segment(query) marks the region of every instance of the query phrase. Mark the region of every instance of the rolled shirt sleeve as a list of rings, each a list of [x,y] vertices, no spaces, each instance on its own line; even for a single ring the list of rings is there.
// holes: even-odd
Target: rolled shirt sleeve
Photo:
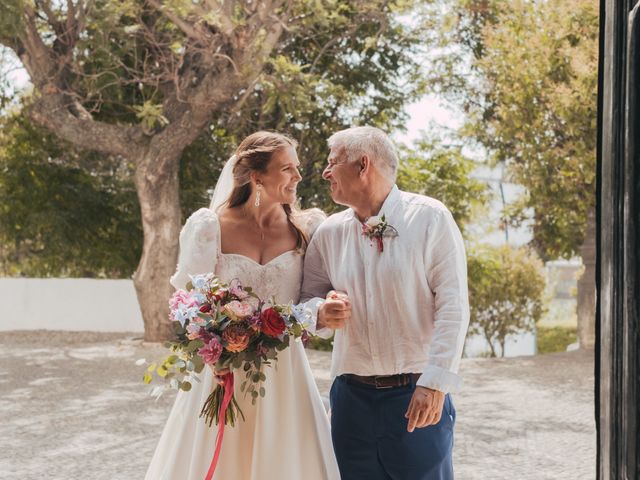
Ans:
[[[430,225],[427,235],[425,254],[427,281],[435,297],[434,329],[429,352],[429,361],[417,383],[419,385],[447,393],[458,391],[462,386],[462,380],[458,372],[469,322],[469,308],[466,258],[463,240],[459,229],[449,211],[443,209],[435,222]]]

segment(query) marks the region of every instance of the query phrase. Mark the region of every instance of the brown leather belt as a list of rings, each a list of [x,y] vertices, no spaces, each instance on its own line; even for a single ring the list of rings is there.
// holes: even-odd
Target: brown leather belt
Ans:
[[[344,374],[343,376],[348,380],[367,385],[373,386],[377,389],[384,389],[401,387],[416,383],[421,374],[419,373],[409,373],[405,374],[401,374],[381,376],[373,375],[375,376],[363,376],[352,374]]]

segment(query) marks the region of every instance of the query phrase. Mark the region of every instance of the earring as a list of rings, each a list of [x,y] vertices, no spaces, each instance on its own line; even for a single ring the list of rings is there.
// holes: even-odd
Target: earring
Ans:
[[[254,205],[257,207],[261,206],[260,205],[261,186],[262,185],[258,184],[257,187],[256,197]]]

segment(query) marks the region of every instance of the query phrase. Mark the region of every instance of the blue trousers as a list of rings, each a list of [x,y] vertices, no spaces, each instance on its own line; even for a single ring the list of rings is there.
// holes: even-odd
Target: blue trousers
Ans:
[[[441,419],[438,424],[414,430],[411,434],[407,430],[408,421],[404,416],[416,385],[386,389],[379,389],[356,382],[340,375],[335,380],[330,391],[332,440],[342,480],[453,480],[452,456],[453,434],[456,413],[449,394],[446,395]]]

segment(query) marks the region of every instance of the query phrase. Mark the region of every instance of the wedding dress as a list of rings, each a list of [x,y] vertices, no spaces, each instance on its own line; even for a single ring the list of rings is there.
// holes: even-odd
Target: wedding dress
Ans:
[[[328,420],[302,344],[298,338],[288,349],[279,353],[277,363],[263,368],[266,378],[264,384],[266,396],[258,399],[255,405],[236,388],[236,396],[246,420],[239,419],[234,427],[226,426],[219,460],[213,479],[218,480],[334,480],[340,479],[332,445]],[[210,209],[200,209],[189,218],[180,235],[180,255],[177,272],[170,281],[177,288],[184,288],[191,275],[214,271],[226,284],[237,277],[243,285],[252,287],[259,297],[264,299],[274,297],[277,303],[298,302],[303,270],[303,254],[295,250],[288,251],[262,265],[243,255],[220,253],[220,229],[216,214]],[[192,391],[178,393],[146,475],[146,480],[204,480],[214,452],[217,426],[208,427],[199,415],[202,405],[215,386],[215,378],[208,366],[199,375],[201,383],[193,382]],[[305,213],[300,223],[310,235],[319,220],[318,210]],[[237,386],[245,379],[242,371],[235,371]]]

